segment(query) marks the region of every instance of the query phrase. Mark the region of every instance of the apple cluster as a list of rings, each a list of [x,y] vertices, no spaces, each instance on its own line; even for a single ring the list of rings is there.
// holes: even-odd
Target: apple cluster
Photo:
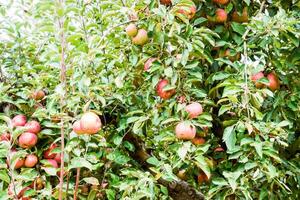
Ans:
[[[148,38],[148,34],[146,30],[144,29],[138,29],[136,25],[133,23],[132,23],[128,25],[125,30],[128,36],[131,37],[132,41],[133,44],[137,45],[141,45],[141,46],[147,43],[149,39]]]

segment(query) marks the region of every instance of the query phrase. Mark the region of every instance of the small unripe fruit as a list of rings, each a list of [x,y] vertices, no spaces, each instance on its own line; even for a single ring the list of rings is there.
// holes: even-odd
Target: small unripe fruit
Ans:
[[[129,37],[133,37],[137,35],[138,30],[135,24],[131,23],[133,24],[129,24],[126,28],[125,30],[127,34]]]
[[[272,91],[274,91],[280,88],[280,82],[277,76],[274,72],[271,72],[271,73],[267,75],[267,80],[268,78],[269,82],[267,85]]]
[[[138,45],[143,45],[147,43],[148,41],[148,34],[146,30],[144,29],[139,29],[137,35],[133,38],[132,39],[133,44]]]
[[[51,151],[57,147],[57,144],[53,143],[54,144],[51,144],[49,148],[45,151],[44,150],[43,157],[46,159],[54,159],[56,155],[56,153],[51,153]]]
[[[27,120],[25,115],[17,115],[12,119],[12,123],[14,127],[20,126],[24,126],[26,124]]]
[[[168,80],[164,79],[163,79],[159,81],[156,87],[157,94],[163,99],[166,100],[170,98],[176,93],[175,89],[171,89],[171,90],[164,91],[164,89],[168,84],[169,83]]]
[[[187,180],[187,177],[186,170],[182,169],[178,171],[177,176],[178,177],[182,180]]]
[[[39,122],[35,121],[30,121],[25,124],[26,131],[32,133],[37,134],[41,131],[41,127]]]
[[[38,162],[38,157],[36,155],[32,154],[28,155],[27,155],[25,160],[25,164],[24,162],[25,167],[31,168],[35,166]]]
[[[264,78],[264,73],[262,72],[258,72],[258,73],[251,76],[251,82],[252,80],[255,84],[256,88],[262,88],[264,85],[263,84],[258,82],[261,78]]]
[[[24,148],[29,149],[36,145],[36,144],[38,140],[38,138],[36,134],[28,132],[24,132],[26,133],[22,133],[19,137],[18,142],[20,147]]]
[[[200,104],[196,102],[192,103],[186,106],[185,110],[189,113],[189,118],[193,119],[194,118],[198,117],[199,115],[203,113],[203,109],[201,105],[202,104]]]
[[[157,58],[150,58],[145,62],[144,67],[144,71],[148,71],[150,68],[153,62],[157,60]]]
[[[100,118],[95,113],[91,112],[86,112],[88,113],[84,113],[80,120],[80,125],[82,129],[83,132],[87,134],[94,134],[98,132],[101,128],[102,124]]]
[[[179,8],[177,12],[186,16],[189,20],[193,18],[195,16],[197,8],[196,10],[196,6],[194,6],[188,7],[184,6],[181,8]]]
[[[189,122],[186,121],[182,121],[178,123],[175,129],[176,136],[178,139],[187,140],[192,140],[196,135],[196,129],[194,125],[193,125]]]
[[[228,0],[213,0],[213,2],[218,4],[221,5],[225,5],[230,1]]]
[[[35,101],[42,100],[45,96],[45,92],[42,90],[37,90],[39,91],[35,91],[31,96],[32,99],[37,100]]]
[[[218,23],[223,23],[227,21],[227,14],[225,10],[224,9],[220,9],[220,8],[216,10],[216,15],[215,13],[216,17],[215,15],[215,21]]]
[[[81,127],[79,119],[78,121],[75,121],[73,125],[73,132],[74,132],[79,135],[82,134],[84,134],[84,132],[82,128]]]

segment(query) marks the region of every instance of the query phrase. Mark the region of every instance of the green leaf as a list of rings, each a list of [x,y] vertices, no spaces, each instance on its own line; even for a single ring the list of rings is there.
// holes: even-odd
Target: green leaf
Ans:
[[[233,150],[235,146],[236,141],[236,137],[235,130],[234,131],[235,126],[233,124],[232,126],[226,127],[224,130],[223,138],[222,139],[225,143],[229,151]]]
[[[71,163],[68,168],[69,170],[72,169],[76,168],[80,168],[84,167],[90,170],[93,170],[93,165],[88,161],[84,158],[78,157],[74,157],[76,158],[72,158]]]
[[[0,170],[0,180],[2,180],[9,184],[10,183],[10,179],[9,175],[8,175],[6,170]]]
[[[147,159],[147,163],[148,163],[155,166],[159,166],[160,162],[155,156],[153,156]]]

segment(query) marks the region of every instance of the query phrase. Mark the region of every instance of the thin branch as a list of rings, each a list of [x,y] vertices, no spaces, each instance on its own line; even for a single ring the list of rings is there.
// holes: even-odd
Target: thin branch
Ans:
[[[77,168],[76,179],[75,185],[74,198],[72,199],[76,200],[77,198],[78,188],[80,177],[80,168]]]

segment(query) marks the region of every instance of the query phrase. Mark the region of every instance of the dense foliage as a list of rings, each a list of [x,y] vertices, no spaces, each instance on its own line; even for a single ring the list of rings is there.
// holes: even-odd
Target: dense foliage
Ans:
[[[21,199],[44,199],[59,198],[59,157],[55,158],[50,154],[61,155],[64,148],[63,195],[72,198],[76,184],[76,173],[79,180],[78,199],[171,199],[167,188],[156,181],[160,178],[169,181],[183,179],[209,199],[300,199],[300,193],[300,46],[300,4],[293,0],[252,0],[173,0],[171,5],[169,1],[149,0],[71,0],[65,1],[39,0],[0,1],[1,34],[0,81],[0,196],[2,200],[17,197]],[[88,110],[95,113],[101,118],[102,128],[95,135],[76,134],[72,128],[73,123],[81,118]],[[148,170],[131,155],[136,147],[128,140],[123,140],[130,132],[143,140],[148,153],[152,156],[146,161],[153,166]],[[23,139],[27,127],[14,126],[13,117],[19,114],[25,115],[28,121],[37,120],[41,125],[41,131],[27,133],[29,140]],[[190,115],[186,106],[193,102],[199,102],[201,107],[194,105],[189,108],[199,113]],[[189,136],[180,135],[187,127]],[[25,163],[30,156],[34,165]],[[197,136],[193,136],[195,128]]]

